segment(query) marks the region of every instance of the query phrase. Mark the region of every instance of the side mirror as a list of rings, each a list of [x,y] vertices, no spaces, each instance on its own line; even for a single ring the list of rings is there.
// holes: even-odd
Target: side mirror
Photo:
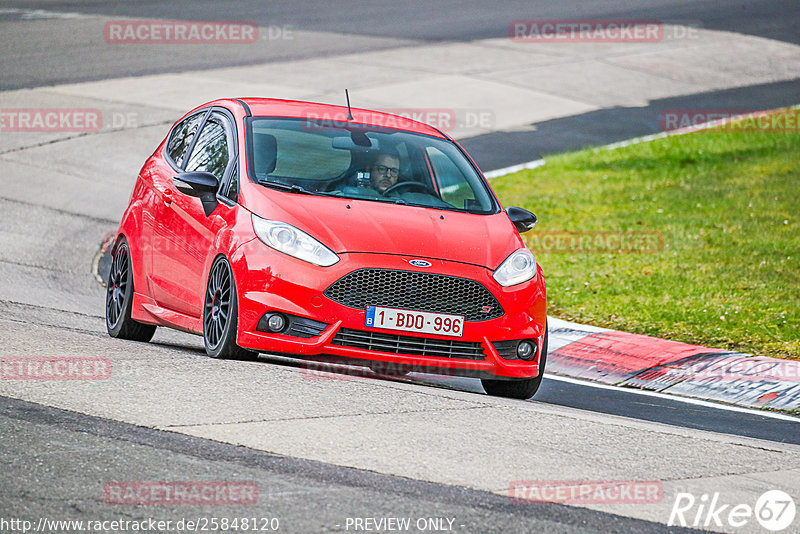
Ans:
[[[529,211],[518,207],[508,207],[505,211],[519,233],[524,233],[534,228],[538,221],[537,217]]]
[[[216,194],[218,187],[217,179],[214,175],[208,172],[187,172],[178,174],[173,177],[173,183],[180,192],[187,195],[200,198],[206,216],[210,215],[218,205]]]

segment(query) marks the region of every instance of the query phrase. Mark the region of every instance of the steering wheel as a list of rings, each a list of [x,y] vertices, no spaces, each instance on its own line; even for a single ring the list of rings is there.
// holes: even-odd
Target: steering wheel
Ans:
[[[399,182],[391,186],[384,191],[382,195],[387,195],[396,191],[407,188],[415,188],[423,192],[433,196],[437,197],[436,192],[429,186],[420,182],[412,181],[406,181],[402,182]]]

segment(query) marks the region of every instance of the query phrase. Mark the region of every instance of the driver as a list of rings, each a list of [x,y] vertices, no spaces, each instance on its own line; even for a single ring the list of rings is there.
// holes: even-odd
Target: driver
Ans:
[[[385,151],[378,155],[370,169],[370,181],[371,187],[379,193],[383,194],[386,190],[396,184],[398,180],[400,160],[399,155],[395,152],[389,151]]]

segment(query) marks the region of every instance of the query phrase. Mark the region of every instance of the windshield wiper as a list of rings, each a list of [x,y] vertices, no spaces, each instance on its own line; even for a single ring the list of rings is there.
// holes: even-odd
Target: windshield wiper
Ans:
[[[283,183],[270,181],[266,179],[259,179],[258,182],[260,184],[272,188],[294,193],[303,194],[316,194],[296,184],[285,184]]]

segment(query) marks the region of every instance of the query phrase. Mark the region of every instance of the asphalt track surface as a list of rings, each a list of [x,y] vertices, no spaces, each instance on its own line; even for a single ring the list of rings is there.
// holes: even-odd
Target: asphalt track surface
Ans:
[[[668,531],[649,522],[551,503],[515,503],[506,497],[490,493],[430,483],[270,454],[210,441],[77,414],[3,397],[0,401],[0,427],[5,435],[15,435],[0,453],[0,459],[7,465],[4,476],[3,517],[69,519],[123,518],[128,520],[157,519],[174,521],[204,517],[241,517],[278,518],[281,532],[324,532],[347,531],[347,518],[390,517],[421,519],[448,518],[454,532],[623,532],[638,533]],[[213,471],[216,480],[249,480],[259,485],[258,506],[223,507],[128,507],[127,511],[96,498],[96,489],[111,480],[133,480],[141,474],[141,466],[146,466],[150,476],[159,480],[196,480]],[[689,532],[693,530],[670,528],[669,532]],[[48,442],[47,451],[36,446]],[[31,491],[46,486],[47,492]],[[86,461],[75,462],[76,454]]]
[[[579,0],[533,2],[517,0],[505,2],[469,2],[468,7],[460,0],[394,2],[365,0],[345,2],[279,0],[267,2],[252,0],[226,3],[223,15],[217,2],[208,0],[167,2],[157,1],[122,2],[92,1],[9,1],[3,2],[3,9],[45,10],[54,12],[101,15],[111,17],[153,18],[179,20],[233,20],[254,21],[262,26],[290,27],[298,31],[313,31],[347,34],[348,38],[320,42],[307,48],[287,50],[268,48],[257,57],[242,54],[240,50],[205,52],[196,49],[168,50],[150,49],[146,55],[94,46],[97,42],[79,31],[50,34],[47,45],[60,47],[61,55],[48,54],[49,47],[22,31],[7,41],[0,89],[24,88],[42,85],[239,64],[254,64],[272,60],[331,55],[349,51],[361,51],[384,45],[360,38],[369,36],[406,42],[463,41],[508,36],[510,21],[520,19],[646,19],[697,25],[704,28],[754,35],[797,44],[800,38],[796,23],[800,7],[794,0],[772,0],[768,2],[701,0],[605,0],[586,2]],[[7,36],[24,14],[10,12],[0,15],[0,27]],[[36,68],[29,68],[25,57],[37,60]],[[80,56],[88,61],[75,63]]]
[[[100,518],[122,516],[128,518],[234,515],[230,509],[149,507],[121,509],[104,503],[97,490],[110,480],[198,480],[213,474],[215,480],[244,479],[257,481],[261,492],[257,515],[250,507],[245,514],[278,517],[287,532],[343,531],[346,517],[454,517],[458,532],[641,532],[680,531],[660,524],[598,511],[555,504],[518,504],[501,495],[452,484],[436,483],[235,446],[73,410],[49,406],[45,395],[39,403],[0,397],[0,435],[5,443],[0,453],[4,473],[0,488],[2,517]],[[318,38],[301,50],[278,52],[271,58],[238,58],[241,64],[309,57],[434,40],[467,40],[508,35],[508,21],[517,18],[648,18],[700,22],[703,27],[744,33],[797,43],[800,6],[795,2],[728,2],[722,10],[717,2],[615,2],[550,2],[537,5],[535,13],[528,2],[476,5],[465,11],[462,2],[355,2],[340,6],[324,2],[242,2],[226,8],[226,19],[254,20],[263,25],[289,25],[309,31],[351,34],[351,39]],[[218,2],[144,2],[133,4],[97,2],[5,2],[0,10],[0,33],[16,37],[4,42],[0,89],[16,89],[57,83],[186,70],[232,64],[233,58],[189,50],[161,52],[124,62],[116,54],[131,52],[86,45],[86,36],[74,31],[53,35],[49,44],[27,37],[29,25],[48,20],[24,17],[14,8],[54,12],[162,18],[217,19]],[[540,124],[535,132],[499,132],[463,141],[485,170],[522,162],[530,152],[516,152],[518,146],[534,144],[542,155],[582,146],[603,144],[657,131],[653,109],[678,107],[769,108],[798,103],[797,80],[721,91],[650,103],[651,107],[602,110]],[[532,406],[552,406],[591,419],[590,413],[718,434],[721,438],[740,436],[780,444],[800,444],[798,424],[753,413],[734,412],[667,399],[635,395],[546,379]],[[62,249],[42,264],[3,253],[3,275],[12,283],[39,279],[40,287],[18,289],[42,292],[67,280],[90,299],[102,294],[80,271],[88,271],[88,252],[117,221],[99,217],[77,225],[71,212],[59,213],[37,205],[3,198],[4,227],[31,223],[45,230],[42,219],[55,216],[61,228],[45,239],[83,239],[74,251]],[[26,333],[34,333],[41,352],[60,353],[72,342],[100,346],[108,343],[100,316],[61,309],[36,308],[5,297],[0,306],[4,344],[22,350]],[[202,360],[195,338],[179,334],[161,334],[154,345],[161,358]],[[416,377],[426,396],[475,391],[476,383],[448,382]],[[394,384],[417,392],[418,385],[372,378],[358,383],[379,395]],[[256,365],[291,370],[300,364],[274,358]],[[147,346],[125,344],[131,354],[144,354]],[[18,274],[13,268],[37,272],[30,278]]]

